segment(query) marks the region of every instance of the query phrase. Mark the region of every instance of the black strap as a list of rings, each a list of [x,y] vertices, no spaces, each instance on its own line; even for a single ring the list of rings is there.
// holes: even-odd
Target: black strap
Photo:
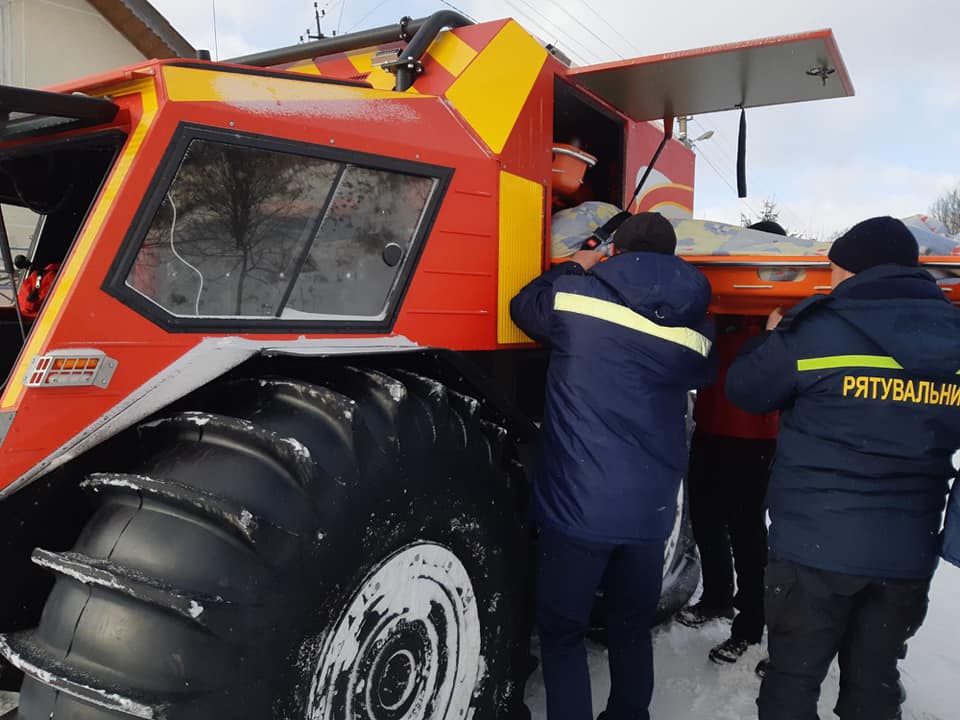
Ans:
[[[613,235],[623,222],[633,215],[628,211],[620,211],[601,226],[596,229],[581,245],[581,250],[595,250],[610,243]]]

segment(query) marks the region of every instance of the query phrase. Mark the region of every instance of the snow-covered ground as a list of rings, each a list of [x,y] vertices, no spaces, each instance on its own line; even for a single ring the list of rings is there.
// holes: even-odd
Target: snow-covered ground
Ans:
[[[753,648],[737,665],[720,667],[706,659],[709,649],[729,635],[729,624],[718,621],[696,631],[671,622],[655,633],[655,656],[656,686],[650,714],[654,720],[747,720],[758,717],[755,702],[760,682],[754,673],[755,664],[765,655],[762,647]],[[908,694],[902,713],[905,720],[954,720],[959,717],[957,685],[960,681],[960,569],[942,562],[930,592],[930,607],[926,622],[909,644],[908,656],[901,664],[901,675]],[[598,714],[603,708],[609,689],[606,652],[602,647],[591,645],[589,651],[595,710]],[[819,713],[824,720],[833,717],[832,708],[837,696],[838,669],[835,663],[823,687]],[[546,720],[542,680],[538,672],[527,686],[527,700],[535,720]]]
[[[753,672],[754,665],[763,655],[763,648],[755,648],[736,666],[718,667],[706,659],[710,647],[724,639],[729,631],[728,624],[716,622],[696,631],[673,623],[658,629],[655,640],[657,680],[651,715],[656,720],[748,720],[756,717],[755,700],[760,682]],[[960,713],[957,709],[958,685],[960,679],[960,570],[942,562],[933,584],[929,613],[925,624],[909,645],[908,658],[900,665],[907,696],[903,717],[907,720],[954,720]],[[605,650],[597,646],[590,646],[590,661],[593,679],[594,706],[597,713],[603,708],[609,687]],[[542,681],[538,672],[528,684],[527,698],[535,720],[546,719]],[[825,720],[832,717],[831,710],[836,697],[838,673],[835,665],[825,682],[819,715]],[[12,708],[15,695],[0,693],[0,714]]]

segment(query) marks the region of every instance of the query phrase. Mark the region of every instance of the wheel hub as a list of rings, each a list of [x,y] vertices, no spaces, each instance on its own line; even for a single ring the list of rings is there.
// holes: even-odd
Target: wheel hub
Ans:
[[[381,706],[388,711],[395,711],[399,709],[416,693],[418,677],[415,672],[418,662],[410,650],[402,649],[386,660],[381,676],[376,679],[376,698]]]
[[[482,668],[479,618],[472,586],[466,568],[450,550],[434,543],[421,542],[405,547],[378,564],[361,584],[325,637],[316,665],[308,701],[307,720],[456,720],[466,717]]]

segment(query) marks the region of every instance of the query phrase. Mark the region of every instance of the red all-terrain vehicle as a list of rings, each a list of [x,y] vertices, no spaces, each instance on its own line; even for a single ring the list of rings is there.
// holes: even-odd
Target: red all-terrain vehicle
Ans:
[[[516,711],[525,671],[528,625],[525,467],[542,401],[544,355],[509,320],[509,299],[549,263],[550,211],[586,199],[677,215],[693,208],[694,155],[669,134],[674,118],[702,112],[845,95],[853,92],[829,31],[577,69],[510,20],[473,25],[452,11],[430,17],[218,64],[203,60],[148,62],[40,92],[0,87],[0,202],[27,207],[42,217],[29,256],[16,260],[21,281],[32,270],[56,274],[34,293],[35,318],[15,301],[0,310],[0,545],[3,561],[0,618],[4,679],[22,683],[17,720],[290,718],[298,720],[504,717]],[[696,582],[696,564],[680,504],[667,559],[663,612],[684,604]],[[582,186],[555,191],[554,156],[594,157]],[[786,282],[751,306],[756,310],[811,289]],[[715,300],[726,308],[741,294],[735,286]],[[0,233],[7,268],[15,262]]]

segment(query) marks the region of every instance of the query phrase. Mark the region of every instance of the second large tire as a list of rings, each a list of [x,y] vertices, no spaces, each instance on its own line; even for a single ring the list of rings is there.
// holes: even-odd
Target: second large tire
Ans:
[[[139,430],[139,462],[88,478],[86,484],[103,502],[70,553],[35,552],[33,560],[58,575],[37,630],[0,638],[0,651],[26,674],[17,720],[119,720],[132,717],[174,720],[414,720],[506,717],[518,708],[516,668],[525,646],[525,539],[516,490],[507,471],[502,430],[479,419],[476,402],[416,374],[336,367],[319,382],[264,377],[214,386],[193,412],[182,412],[145,423]]]

